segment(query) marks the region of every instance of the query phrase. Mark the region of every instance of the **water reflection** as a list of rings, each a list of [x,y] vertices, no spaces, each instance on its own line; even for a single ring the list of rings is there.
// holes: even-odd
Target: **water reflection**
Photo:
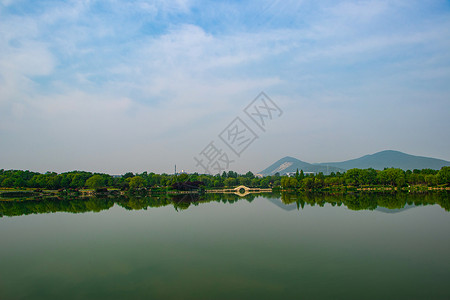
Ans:
[[[352,210],[373,210],[381,208],[392,210],[397,210],[412,206],[438,205],[447,211],[450,211],[450,194],[447,190],[442,192],[424,193],[404,193],[400,192],[386,193],[359,193],[337,194],[287,194],[283,193],[281,196],[281,201],[286,205],[295,203],[300,208],[302,208],[306,205],[315,206],[323,206],[328,203],[334,206],[339,206],[343,205]]]
[[[175,210],[180,211],[209,202],[228,203],[234,203],[240,201],[246,201],[251,202],[257,197],[265,198],[275,205],[285,210],[300,210],[307,206],[317,206],[321,207],[328,203],[334,206],[344,206],[351,210],[377,210],[387,212],[398,212],[412,207],[430,205],[438,205],[446,211],[450,211],[450,194],[447,190],[443,192],[423,193],[356,193],[338,194],[306,193],[302,194],[276,193],[250,194],[242,198],[233,194],[209,194],[201,195],[195,194],[173,195],[162,195],[158,197],[149,197],[129,196],[78,198],[53,198],[26,200],[0,201],[0,216],[15,216],[61,212],[75,213],[98,212],[109,209],[116,204],[128,210],[138,210],[168,206],[173,206]]]

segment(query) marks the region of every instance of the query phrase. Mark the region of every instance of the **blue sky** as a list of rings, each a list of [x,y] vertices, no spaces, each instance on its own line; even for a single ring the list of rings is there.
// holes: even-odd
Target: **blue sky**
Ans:
[[[193,159],[209,142],[218,140],[218,134],[237,116],[244,118],[243,109],[263,90],[283,109],[283,115],[271,123],[266,132],[257,132],[259,137],[229,168],[241,172],[260,171],[279,158],[289,155],[308,162],[341,161],[387,149],[450,160],[450,1],[143,1],[52,1],[0,0],[0,168],[59,172],[79,169],[117,174],[132,171],[172,172],[174,163],[181,169],[200,172]]]

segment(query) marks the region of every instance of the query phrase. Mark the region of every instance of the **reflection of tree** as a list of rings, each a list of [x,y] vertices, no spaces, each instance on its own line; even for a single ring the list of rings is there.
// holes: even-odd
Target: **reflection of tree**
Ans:
[[[130,197],[122,196],[119,201],[116,201],[117,204],[122,207],[128,210],[139,210],[146,209],[149,207],[163,207],[171,204],[170,198],[165,196],[159,197],[140,197],[132,196]]]
[[[442,192],[424,193],[422,194],[397,192],[385,193],[354,193],[338,194],[316,193],[281,193],[281,200],[285,205],[296,203],[298,208],[303,208],[305,204],[312,206],[323,206],[327,203],[333,206],[339,206],[343,205],[352,210],[373,210],[379,207],[383,207],[391,209],[397,209],[404,208],[406,204],[419,206],[426,205],[431,205],[438,204],[447,211],[450,211],[450,194],[447,190]]]
[[[37,214],[59,212],[79,213],[90,212],[98,212],[108,209],[114,205],[114,201],[110,199],[89,198],[87,199],[73,199],[69,200],[56,198],[47,198],[49,199],[38,200],[16,201],[0,201],[0,215],[5,216],[16,216],[33,214]]]
[[[352,210],[373,210],[377,207],[377,203],[376,198],[370,196],[372,195],[369,194],[346,194],[343,200],[344,205],[348,208]]]
[[[242,201],[252,202],[256,197],[280,199],[286,205],[296,203],[298,209],[303,208],[307,205],[323,207],[326,203],[335,206],[343,205],[352,210],[373,210],[380,206],[390,209],[399,209],[409,205],[421,206],[438,204],[447,211],[450,211],[450,191],[429,193],[403,193],[399,192],[383,193],[340,193],[336,194],[324,193],[284,193],[250,194],[244,197],[233,194],[199,194],[161,195],[157,197],[141,196],[132,195],[101,198],[96,197],[88,198],[78,198],[74,197],[60,198],[55,197],[42,199],[9,201],[0,201],[0,216],[15,216],[59,212],[79,213],[90,212],[97,212],[111,208],[115,203],[127,210],[139,210],[158,207],[171,206],[179,212],[194,206],[212,202],[233,204]]]
[[[406,206],[406,200],[409,194],[405,193],[386,193],[382,195],[384,196],[378,199],[378,206],[379,206],[391,209],[400,209]]]
[[[450,211],[450,196],[449,198],[447,194],[447,197],[442,197],[439,204],[441,204],[439,205],[447,211]]]
[[[282,193],[281,196],[281,201],[286,205],[298,202],[301,194],[297,193]]]

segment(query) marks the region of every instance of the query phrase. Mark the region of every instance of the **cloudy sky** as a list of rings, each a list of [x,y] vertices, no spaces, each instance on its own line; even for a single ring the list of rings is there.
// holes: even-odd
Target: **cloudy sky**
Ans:
[[[260,171],[276,160],[289,155],[308,162],[342,161],[387,149],[450,160],[450,1],[223,1],[169,0],[144,1],[95,0],[55,1],[0,0],[0,169],[27,169],[40,172],[82,170],[122,174],[127,171],[172,172],[175,163],[179,169],[202,172],[194,160],[210,142],[234,161],[229,168],[239,172]],[[237,116],[259,136],[238,158],[218,136]],[[270,120],[264,132],[242,112],[262,90],[284,111],[281,116]]]

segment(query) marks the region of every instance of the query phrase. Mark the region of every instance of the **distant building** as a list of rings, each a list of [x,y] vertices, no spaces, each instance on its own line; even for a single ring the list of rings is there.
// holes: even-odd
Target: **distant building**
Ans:
[[[286,175],[290,177],[294,177],[296,174],[296,172],[287,172]],[[303,172],[305,176],[306,175],[314,175],[317,173],[315,172]]]

